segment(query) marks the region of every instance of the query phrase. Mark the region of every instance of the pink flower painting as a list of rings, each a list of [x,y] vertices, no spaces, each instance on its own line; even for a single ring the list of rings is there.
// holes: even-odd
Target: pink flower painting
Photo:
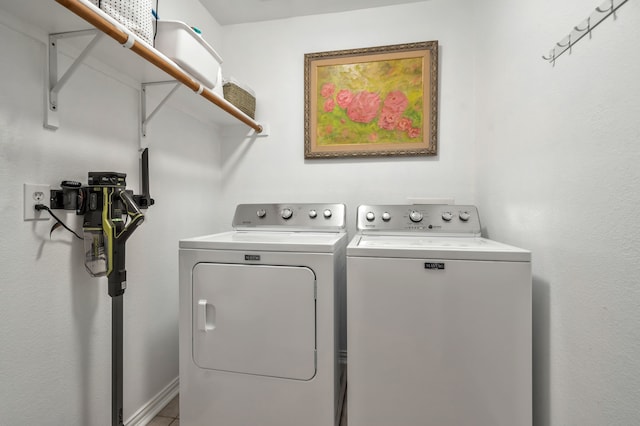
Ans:
[[[405,94],[400,91],[396,90],[387,94],[383,106],[384,109],[395,113],[402,114],[408,106],[408,100]]]
[[[438,93],[438,41],[427,41],[416,43],[305,54],[305,102],[304,119],[305,158],[394,156],[437,155]]]
[[[322,87],[321,92],[321,96],[324,98],[328,98],[332,96],[335,90],[335,85],[331,83],[324,83]]]
[[[400,117],[397,113],[394,113],[389,111],[383,110],[380,114],[378,122],[378,126],[382,129],[389,130],[394,130],[398,121],[399,121]]]
[[[335,103],[333,99],[331,98],[330,98],[326,100],[324,104],[324,111],[327,112],[332,112],[335,107]]]
[[[406,132],[407,131],[412,127],[412,123],[410,119],[405,117],[400,118],[400,119],[397,124],[397,128],[398,130]]]
[[[353,121],[359,123],[368,123],[374,120],[378,114],[380,103],[380,99],[378,94],[366,91],[361,91],[354,96],[347,108],[347,116]]]
[[[318,144],[335,145],[353,143],[385,144],[404,143],[413,143],[422,136],[423,104],[422,76],[421,59],[410,59],[375,61],[352,65],[338,65],[318,68],[318,123],[325,129],[332,128],[331,132],[325,131],[317,132]]]
[[[338,92],[336,99],[337,103],[340,108],[346,109],[351,103],[354,97],[354,95],[351,91],[344,89],[343,89]]]

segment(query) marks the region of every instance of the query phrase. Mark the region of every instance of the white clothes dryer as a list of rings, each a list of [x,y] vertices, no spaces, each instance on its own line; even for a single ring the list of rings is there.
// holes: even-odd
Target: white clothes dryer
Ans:
[[[359,207],[357,214],[357,234],[347,247],[347,331],[348,365],[347,412],[349,426],[532,426],[532,360],[531,255],[529,251],[482,238],[478,212],[474,206],[442,205],[366,205]]]
[[[182,426],[335,426],[338,413],[341,375],[337,344],[339,338],[337,296],[344,292],[347,237],[345,231],[345,206],[340,204],[243,204],[237,207],[233,221],[234,231],[182,240],[179,245],[180,307],[179,322],[180,338],[180,418]]]

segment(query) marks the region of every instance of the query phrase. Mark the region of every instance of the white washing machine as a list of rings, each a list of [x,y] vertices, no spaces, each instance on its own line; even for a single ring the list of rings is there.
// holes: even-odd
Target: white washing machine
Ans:
[[[357,214],[357,234],[347,247],[347,310],[348,384],[347,412],[349,426],[532,426],[532,360],[531,255],[529,251],[482,238],[478,212],[474,206],[441,205],[370,205],[359,207]]]
[[[179,243],[180,309],[179,319],[180,337],[180,418],[182,426],[335,426],[338,413],[341,375],[337,344],[339,337],[336,299],[339,292],[344,292],[347,237],[345,231],[345,206],[341,204],[244,204],[237,207],[233,221],[234,231],[184,240]]]

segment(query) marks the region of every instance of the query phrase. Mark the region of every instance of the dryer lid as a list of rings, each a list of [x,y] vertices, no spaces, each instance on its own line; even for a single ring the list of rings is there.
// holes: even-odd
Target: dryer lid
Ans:
[[[180,249],[227,250],[253,250],[287,252],[334,253],[340,246],[344,247],[347,242],[346,232],[291,232],[255,231],[234,231],[186,239],[181,240],[179,244]]]

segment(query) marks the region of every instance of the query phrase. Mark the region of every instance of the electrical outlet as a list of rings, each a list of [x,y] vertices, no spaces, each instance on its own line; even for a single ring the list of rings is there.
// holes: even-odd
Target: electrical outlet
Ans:
[[[24,221],[39,220],[49,220],[50,216],[46,211],[39,211],[35,209],[35,205],[40,204],[46,205],[48,208],[50,205],[50,186],[41,184],[25,184],[23,185],[24,189]]]

